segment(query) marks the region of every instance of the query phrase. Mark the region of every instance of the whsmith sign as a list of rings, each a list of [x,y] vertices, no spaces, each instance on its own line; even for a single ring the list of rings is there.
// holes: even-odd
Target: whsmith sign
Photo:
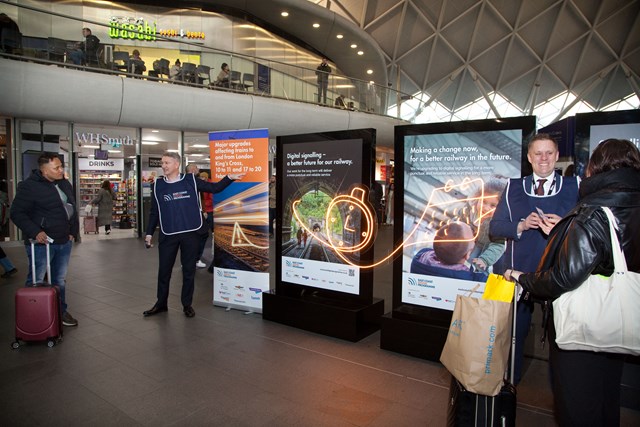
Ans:
[[[109,37],[113,39],[124,39],[146,41],[156,41],[158,35],[165,38],[174,37],[178,37],[201,40],[204,40],[205,36],[204,32],[200,31],[186,31],[183,29],[158,29],[156,22],[150,23],[143,18],[111,17],[109,24]]]
[[[110,145],[115,148],[118,148],[124,145],[128,145],[132,146],[136,144],[136,140],[127,135],[125,136],[121,136],[113,137],[106,134],[94,133],[85,133],[75,132],[76,140],[80,146],[88,144]]]

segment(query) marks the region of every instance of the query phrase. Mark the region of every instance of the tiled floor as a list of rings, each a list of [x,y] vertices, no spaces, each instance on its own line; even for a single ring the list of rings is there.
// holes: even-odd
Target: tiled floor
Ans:
[[[78,328],[66,328],[64,341],[50,350],[44,345],[25,345],[16,350],[9,349],[14,337],[13,291],[23,283],[26,269],[24,249],[17,243],[2,244],[20,271],[10,280],[0,278],[0,342],[7,344],[0,348],[0,426],[117,426],[155,425],[211,426],[441,426],[445,424],[449,377],[442,365],[379,349],[379,332],[355,344],[262,320],[261,316],[212,306],[212,277],[204,268],[197,271],[195,304],[196,318],[188,319],[181,313],[179,261],[175,270],[169,312],[147,319],[140,314],[154,303],[157,250],[146,250],[139,239],[86,240],[73,249],[67,288],[69,311],[80,321]],[[551,411],[551,397],[546,378],[547,362],[531,359],[518,395],[517,425],[541,427],[555,425]],[[391,296],[390,266],[376,270],[374,295],[385,298],[388,310]],[[640,413],[623,409],[624,425],[640,425]],[[384,242],[391,242],[390,227],[382,227],[378,249],[385,252]]]

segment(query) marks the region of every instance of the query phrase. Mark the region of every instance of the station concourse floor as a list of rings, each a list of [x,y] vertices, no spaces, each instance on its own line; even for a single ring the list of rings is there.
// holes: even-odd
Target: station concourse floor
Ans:
[[[168,312],[144,319],[141,313],[155,303],[158,250],[144,248],[143,241],[133,238],[89,238],[74,246],[67,281],[68,310],[79,322],[79,327],[65,328],[64,341],[50,349],[43,344],[27,344],[14,351],[9,347],[14,338],[14,293],[26,277],[26,256],[22,242],[3,242],[3,247],[20,272],[9,279],[0,279],[0,357],[0,426],[309,426],[445,426],[450,375],[440,364],[379,349],[379,331],[355,344],[263,320],[261,315],[212,306],[212,276],[204,269],[197,269],[194,303],[195,318],[185,318],[179,299],[181,282],[179,258],[174,269]],[[547,378],[547,363],[541,358],[530,358],[518,394],[517,426],[556,426],[552,413],[552,397]],[[391,265],[375,270],[374,296],[385,299],[385,312],[391,308]],[[375,252],[387,254],[392,240],[391,227],[381,227]],[[622,408],[622,425],[640,425],[640,412]]]

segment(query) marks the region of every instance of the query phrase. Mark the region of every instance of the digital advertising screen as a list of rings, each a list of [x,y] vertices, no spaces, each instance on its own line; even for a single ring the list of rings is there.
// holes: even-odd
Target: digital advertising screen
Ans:
[[[397,192],[396,217],[395,239],[402,242],[402,255],[395,260],[394,271],[394,302],[453,311],[457,294],[467,295],[475,288],[474,296],[481,296],[488,275],[501,260],[505,242],[493,241],[489,235],[489,223],[499,199],[509,179],[521,176],[525,142],[534,133],[535,118],[508,119],[411,126],[396,128],[396,168],[401,158],[401,170],[396,169]]]
[[[369,188],[373,167],[372,146],[375,130],[334,132],[278,138],[278,173],[277,178],[278,192],[278,252],[281,256],[277,274],[281,283],[300,286],[306,289],[318,289],[339,293],[354,295],[363,295],[360,263],[367,258],[365,250],[369,242],[374,238],[376,222],[369,201]]]
[[[601,141],[611,138],[626,139],[632,142],[640,148],[640,110],[626,110],[620,111],[587,113],[577,114],[575,121],[575,152],[576,156],[575,160],[576,174],[583,177],[591,153]]]

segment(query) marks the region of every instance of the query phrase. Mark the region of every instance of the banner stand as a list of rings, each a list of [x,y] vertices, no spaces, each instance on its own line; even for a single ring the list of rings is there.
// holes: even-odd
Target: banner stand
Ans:
[[[356,342],[372,334],[380,328],[379,321],[384,312],[384,299],[374,298],[371,304],[360,303],[353,301],[336,300],[309,295],[291,296],[278,293],[275,288],[263,294],[263,319],[269,320],[312,332],[350,341]]]

